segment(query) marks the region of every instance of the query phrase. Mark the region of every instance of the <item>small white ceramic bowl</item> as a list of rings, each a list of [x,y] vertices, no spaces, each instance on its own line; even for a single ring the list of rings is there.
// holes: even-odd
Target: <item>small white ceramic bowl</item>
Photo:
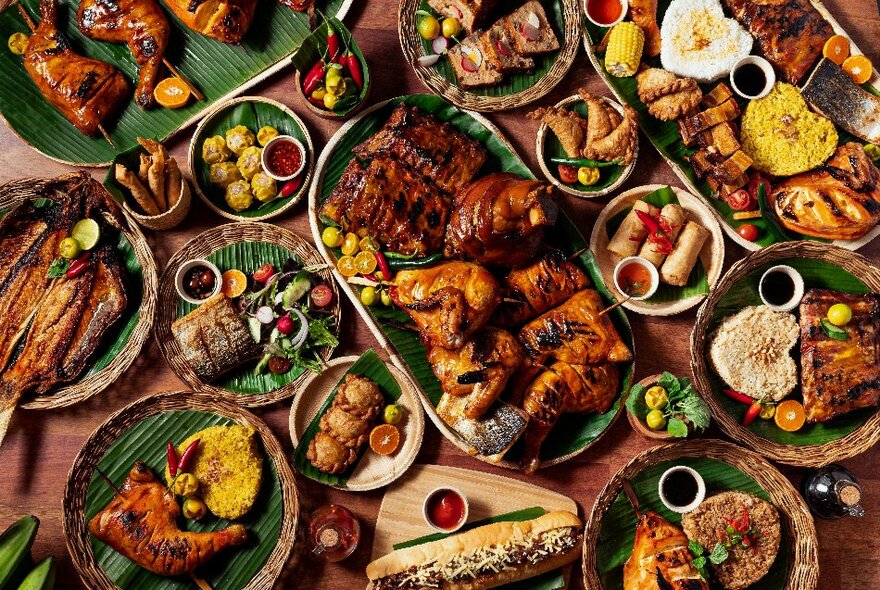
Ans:
[[[787,312],[792,310],[799,305],[804,295],[805,289],[804,279],[798,271],[787,265],[776,265],[767,270],[762,276],[758,285],[758,291],[762,302],[774,311]],[[792,279],[794,286],[794,293],[791,299],[783,304],[777,305],[771,303],[764,297],[763,287],[765,280],[769,274],[774,272],[781,272],[787,275]]]
[[[587,19],[594,25],[605,28],[609,28],[621,22],[627,16],[629,5],[627,0],[619,0],[621,7],[621,14],[616,21],[609,23],[603,23],[593,20],[589,12],[589,7],[591,0],[584,0],[584,11]]]
[[[305,148],[299,140],[289,135],[279,135],[272,139],[264,146],[261,156],[261,164],[264,171],[273,179],[280,182],[286,182],[298,176],[305,169],[307,154]],[[287,142],[292,143],[298,148],[301,158],[301,162],[299,168],[292,174],[288,176],[279,176],[273,172],[267,162],[267,156],[274,145],[281,142]]]
[[[741,97],[752,100],[762,98],[768,94],[772,89],[776,80],[776,74],[770,62],[759,56],[749,55],[738,60],[734,65],[730,72],[729,77],[732,89]],[[765,76],[766,82],[764,87],[758,95],[749,95],[742,91],[737,85],[735,81],[735,73],[742,67],[748,64],[752,64],[756,65],[761,69]]]
[[[469,503],[467,497],[457,488],[450,486],[443,486],[433,489],[425,498],[423,504],[423,517],[426,523],[434,530],[443,533],[452,533],[457,531],[468,521],[469,513]],[[462,499],[464,506],[464,511],[463,516],[454,528],[447,529],[439,528],[430,518],[428,512],[429,501],[437,494],[444,491],[451,491],[457,495]]]
[[[186,301],[193,304],[200,305],[219,293],[222,287],[222,274],[216,265],[205,259],[192,259],[182,264],[178,269],[175,275],[175,287],[179,296]],[[213,272],[216,278],[214,288],[210,296],[201,300],[192,298],[186,293],[183,283],[184,278],[187,272],[195,266],[204,266]]]
[[[615,266],[613,273],[613,278],[615,287],[619,293],[625,297],[630,296],[621,286],[619,282],[619,276],[622,269],[630,264],[639,264],[647,269],[650,275],[651,285],[644,295],[638,296],[631,296],[630,300],[639,301],[647,299],[655,293],[659,286],[660,281],[658,269],[646,259],[636,256],[631,256],[623,259]]]
[[[706,495],[706,489],[705,482],[701,475],[695,470],[687,466],[679,465],[666,470],[660,478],[658,485],[658,493],[663,504],[670,510],[677,513],[682,514],[690,512],[696,509],[703,501]],[[671,474],[683,471],[693,476],[697,484],[697,492],[696,496],[692,502],[685,506],[679,506],[670,502],[665,495],[663,489],[663,485],[665,481]]]

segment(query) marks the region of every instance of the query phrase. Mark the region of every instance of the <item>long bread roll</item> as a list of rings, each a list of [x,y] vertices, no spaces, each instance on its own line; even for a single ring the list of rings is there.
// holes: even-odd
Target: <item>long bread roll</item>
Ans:
[[[636,255],[642,242],[647,237],[648,229],[638,216],[637,210],[656,218],[660,212],[658,208],[641,200],[637,200],[630,211],[623,220],[607,246],[607,250],[623,258]]]
[[[370,581],[366,590],[418,590],[425,588],[444,590],[484,590],[526,579],[556,569],[577,559],[580,549],[583,523],[576,515],[566,511],[555,511],[529,521],[494,523],[436,541],[395,551],[374,561],[367,566],[366,573]]]

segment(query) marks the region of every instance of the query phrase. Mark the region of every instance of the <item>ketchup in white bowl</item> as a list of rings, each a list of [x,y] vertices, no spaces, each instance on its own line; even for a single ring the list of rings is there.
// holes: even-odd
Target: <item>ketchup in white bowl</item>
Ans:
[[[423,508],[425,520],[431,527],[439,531],[448,533],[456,531],[465,524],[469,511],[467,499],[460,491],[454,488],[438,488],[430,493],[425,500]]]

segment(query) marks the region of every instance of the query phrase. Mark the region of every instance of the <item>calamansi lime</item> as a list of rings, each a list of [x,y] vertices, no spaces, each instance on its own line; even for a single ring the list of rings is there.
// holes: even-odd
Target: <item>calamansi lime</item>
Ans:
[[[657,409],[654,409],[649,412],[646,417],[646,422],[649,428],[653,430],[660,430],[666,426],[666,418],[662,411]]]
[[[666,390],[662,386],[656,385],[647,390],[645,394],[645,403],[651,410],[662,409],[668,402],[668,395]]]
[[[827,313],[827,319],[833,324],[840,327],[844,326],[850,322],[852,318],[852,310],[847,304],[839,303],[831,306]]]

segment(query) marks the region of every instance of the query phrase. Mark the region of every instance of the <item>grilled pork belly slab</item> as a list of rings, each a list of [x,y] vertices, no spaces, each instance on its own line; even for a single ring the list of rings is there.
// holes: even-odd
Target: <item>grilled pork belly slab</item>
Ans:
[[[800,305],[802,388],[807,421],[811,423],[822,422],[858,409],[880,405],[880,294],[850,294],[821,289],[812,289],[807,292]],[[847,340],[836,340],[826,335],[820,323],[831,306],[842,302],[852,308],[852,319],[843,329],[847,334]]]

